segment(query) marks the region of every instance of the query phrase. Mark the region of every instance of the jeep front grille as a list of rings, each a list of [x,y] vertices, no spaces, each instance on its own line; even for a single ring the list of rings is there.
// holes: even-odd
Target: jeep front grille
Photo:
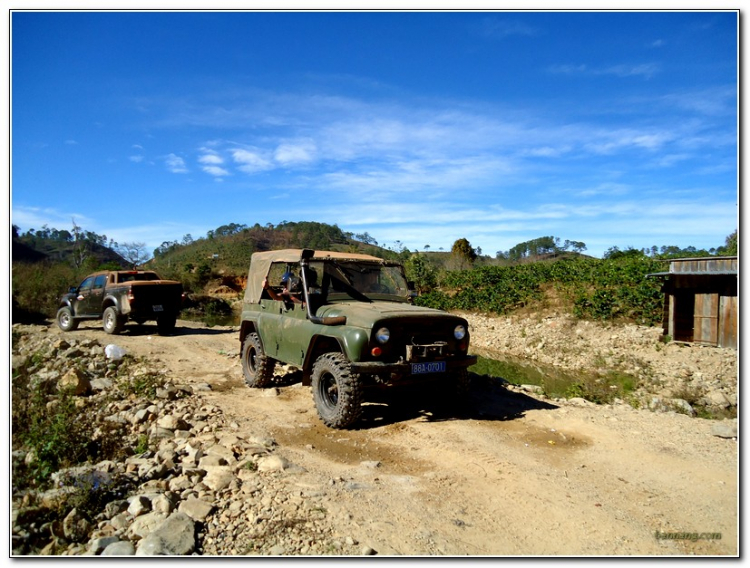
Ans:
[[[418,361],[422,359],[427,359],[437,357],[444,357],[447,353],[448,342],[444,341],[439,341],[431,344],[416,344],[406,345],[406,361],[411,362]]]

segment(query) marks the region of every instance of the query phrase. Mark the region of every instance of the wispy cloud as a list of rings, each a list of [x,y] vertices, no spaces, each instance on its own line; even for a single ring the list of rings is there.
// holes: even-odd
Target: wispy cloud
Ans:
[[[235,149],[231,151],[232,157],[237,164],[239,164],[238,169],[246,173],[255,173],[268,170],[273,169],[273,163],[269,158],[264,156],[261,151],[254,151],[243,149]]]
[[[187,173],[188,171],[186,164],[184,159],[180,157],[173,153],[171,153],[165,157],[165,161],[168,171],[175,173]]]
[[[610,75],[621,77],[643,77],[648,79],[660,72],[660,66],[655,63],[641,63],[639,64],[621,64],[605,67],[592,67],[586,64],[565,64],[555,65],[548,68],[549,72],[554,74],[573,75],[605,76]]]
[[[230,175],[229,171],[221,167],[217,166],[203,166],[202,169],[205,172],[213,176],[217,177],[221,177]]]
[[[44,225],[60,229],[72,226],[74,222],[80,226],[86,226],[86,228],[91,225],[92,219],[80,213],[71,211],[63,211],[53,208],[30,207],[21,205],[14,205],[12,209],[12,223],[22,227],[29,228],[39,229]]]
[[[199,156],[198,160],[201,164],[214,165],[219,165],[224,163],[224,159],[214,152],[204,154]]]
[[[310,140],[292,143],[283,143],[278,146],[274,153],[274,160],[281,165],[285,166],[296,165],[301,165],[310,163],[315,160],[316,148],[314,143]]]
[[[510,36],[534,36],[539,33],[539,29],[518,20],[498,18],[484,18],[481,22],[480,29],[480,33],[483,37],[491,39],[503,39]]]

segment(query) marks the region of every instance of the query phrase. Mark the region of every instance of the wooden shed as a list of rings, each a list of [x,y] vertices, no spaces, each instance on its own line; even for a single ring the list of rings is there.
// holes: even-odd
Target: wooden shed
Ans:
[[[731,257],[712,257],[676,259],[670,261],[669,272],[649,274],[649,276],[665,277],[663,289],[665,295],[664,318],[664,333],[676,341],[688,342],[736,349],[738,342],[738,259],[735,255]]]

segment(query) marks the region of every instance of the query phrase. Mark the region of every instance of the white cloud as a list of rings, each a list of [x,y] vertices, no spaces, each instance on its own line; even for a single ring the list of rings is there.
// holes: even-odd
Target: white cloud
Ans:
[[[202,168],[204,172],[216,177],[227,176],[230,174],[226,169],[216,166],[203,166]]]
[[[170,154],[166,156],[165,161],[168,170],[173,173],[187,173],[188,171],[184,159],[178,156],[171,152]]]
[[[578,75],[614,75],[620,77],[641,76],[649,78],[656,74],[660,71],[660,67],[654,63],[643,63],[641,64],[619,64],[604,68],[593,68],[585,64],[566,64],[554,65],[548,68],[550,72],[555,74]]]
[[[199,157],[198,160],[201,164],[219,165],[224,163],[224,161],[219,155],[212,153],[208,154],[205,154]]]
[[[314,161],[315,146],[310,140],[298,143],[284,143],[279,145],[274,152],[274,160],[284,166],[290,166],[306,164]]]
[[[255,152],[243,149],[234,149],[231,153],[234,160],[238,165],[239,163],[238,169],[246,173],[254,173],[274,168],[273,167],[273,163],[267,158],[262,156],[260,152]]]
[[[645,63],[647,64],[629,65],[618,65],[607,68],[598,72],[598,74],[612,74],[620,77],[637,76],[642,76],[649,78],[659,72],[659,65],[652,63]]]
[[[138,163],[142,162],[144,160],[144,156],[140,155],[134,155],[129,157],[129,160],[133,162]]]
[[[88,225],[92,224],[92,220],[83,214],[74,212],[65,212],[52,208],[31,207],[19,205],[14,205],[12,209],[12,223],[20,227],[25,230],[32,228],[39,229],[44,225],[61,230],[72,227],[74,222],[78,225],[88,229]]]

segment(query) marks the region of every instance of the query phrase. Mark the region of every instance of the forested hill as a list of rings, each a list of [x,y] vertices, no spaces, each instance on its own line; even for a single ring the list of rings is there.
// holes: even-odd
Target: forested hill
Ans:
[[[193,271],[205,265],[215,272],[222,272],[230,274],[247,274],[250,257],[253,252],[291,248],[307,248],[321,250],[346,250],[363,252],[381,257],[394,256],[393,252],[377,246],[368,235],[355,235],[343,232],[338,226],[315,222],[289,222],[285,221],[277,225],[268,224],[264,226],[257,224],[251,227],[242,224],[230,223],[208,232],[205,237],[195,239],[190,235],[185,235],[181,241],[166,241],[153,252],[154,257],[151,263],[154,267],[164,272],[177,268],[184,270]],[[365,242],[356,238],[364,238]]]

